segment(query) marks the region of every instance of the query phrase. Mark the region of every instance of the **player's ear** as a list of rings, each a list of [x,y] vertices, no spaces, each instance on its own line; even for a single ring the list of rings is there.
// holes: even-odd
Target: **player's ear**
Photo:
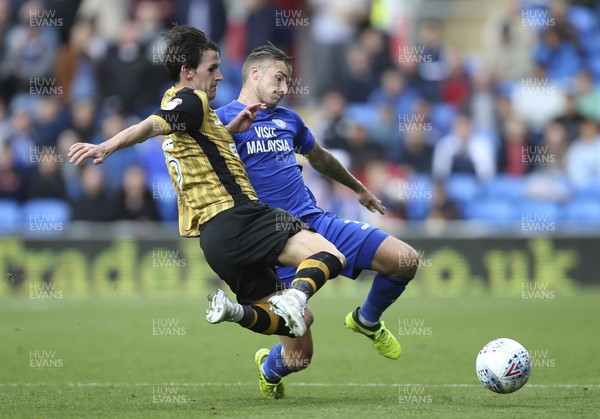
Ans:
[[[190,79],[192,78],[195,71],[194,69],[183,65],[181,68],[181,76],[184,77],[189,80]]]
[[[252,66],[250,69],[250,75],[252,78],[255,81],[259,79],[261,75],[261,69],[257,66]]]

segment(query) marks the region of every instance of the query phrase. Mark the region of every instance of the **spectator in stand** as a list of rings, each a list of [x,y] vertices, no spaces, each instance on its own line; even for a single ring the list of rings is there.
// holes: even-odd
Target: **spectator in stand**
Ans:
[[[171,14],[171,0],[132,0],[133,18],[135,24],[137,40],[143,47],[153,43],[155,39],[160,38],[160,33],[167,30],[166,25],[172,23]]]
[[[378,80],[372,69],[371,57],[365,49],[358,45],[351,45],[348,50],[345,58],[345,65],[337,84],[338,87],[348,102],[361,103],[367,102],[370,94],[378,85]]]
[[[523,176],[532,170],[533,165],[529,164],[527,160],[529,155],[528,150],[533,149],[533,145],[530,141],[526,124],[522,121],[512,116],[504,121],[503,133],[497,159],[498,172],[501,173],[514,176]]]
[[[380,78],[379,85],[369,94],[368,102],[376,106],[386,105],[391,106],[396,114],[409,114],[413,108],[414,103],[417,97],[417,92],[411,86],[407,85],[406,79],[400,71],[396,69],[388,69],[383,72]]]
[[[25,109],[18,108],[13,110],[10,121],[10,133],[7,140],[11,143],[13,158],[18,166],[27,167],[31,162],[31,156],[35,153],[35,149],[37,142],[36,133],[34,129],[33,119],[29,112]]]
[[[354,40],[359,26],[368,22],[369,14],[369,0],[308,0],[308,6],[312,12],[310,28],[312,44],[312,51],[311,70],[313,80],[312,84],[316,87],[310,92],[320,99],[331,86],[335,86],[340,73],[343,69],[347,47]]]
[[[565,110],[563,114],[553,121],[562,124],[567,134],[568,141],[570,143],[578,136],[579,132],[579,127],[583,120],[585,119],[582,114],[579,113],[577,109],[576,98],[575,94],[571,93],[567,95],[566,100]]]
[[[68,199],[71,200],[78,196],[79,192],[79,179],[80,175],[79,170],[76,166],[64,163],[59,166],[63,180],[64,178]],[[63,157],[68,155],[69,148],[74,144],[82,141],[75,130],[71,129],[67,129],[58,136],[57,143],[57,155]]]
[[[566,174],[565,170],[566,162],[566,155],[569,145],[566,132],[563,126],[557,123],[549,123],[544,132],[541,145],[529,150],[528,162],[534,166],[533,171],[526,177],[526,192],[529,197],[533,199],[547,200],[561,202],[567,200],[570,196],[570,188],[566,180]]]
[[[569,42],[574,48],[575,52],[579,55],[584,53],[576,28],[569,19],[568,12],[570,0],[554,0],[549,4],[550,8],[549,10],[553,25],[552,27],[555,28],[559,35],[560,39]],[[580,2],[583,0],[576,0],[573,2]]]
[[[348,140],[348,152],[350,153],[351,161],[350,171],[358,178],[364,177],[364,169],[369,162],[375,160],[381,160],[382,152],[381,148],[370,139],[367,129],[361,125],[352,122],[349,127],[347,142]]]
[[[346,100],[342,94],[337,91],[330,91],[323,96],[322,105],[321,118],[319,119],[320,125],[316,130],[319,134],[316,138],[320,138],[327,149],[335,149],[348,151],[348,144],[347,139],[351,121],[346,118],[344,113],[347,105]]]
[[[38,146],[55,146],[58,137],[62,131],[69,126],[68,114],[62,106],[59,99],[54,97],[45,97],[40,100],[40,104],[38,108],[38,113],[34,123],[34,129],[36,141]]]
[[[498,13],[494,12],[490,14],[489,18],[484,27],[483,42],[482,50],[485,55],[485,63],[493,72],[493,78],[503,82],[518,80],[531,74],[533,70],[532,52],[536,39],[536,34],[532,25],[524,24],[521,9],[520,0],[505,0],[502,11]]]
[[[29,176],[27,182],[27,199],[46,198],[65,200],[67,199],[67,194],[65,182],[60,169],[60,164],[64,156],[57,155],[52,148],[47,148],[37,155],[35,167]]]
[[[137,147],[128,147],[115,154],[112,158],[103,163],[101,167],[104,173],[104,186],[112,193],[116,193],[120,188],[122,184],[124,174],[128,167],[139,164],[139,159],[136,151]],[[98,144],[109,138],[111,138],[126,127],[124,115],[115,112],[106,116],[101,123],[101,132],[95,136],[91,143]]]
[[[594,184],[600,184],[600,138],[598,124],[595,120],[589,119],[585,119],[580,126],[580,135],[569,147],[566,158],[566,167],[569,178],[574,187],[578,189],[583,189]]]
[[[595,85],[594,80],[590,73],[583,71],[577,75],[576,82],[576,108],[578,113],[579,113],[584,117],[593,119],[600,122],[600,89]]]
[[[119,38],[121,30],[127,20],[129,12],[130,1],[111,1],[108,7],[106,0],[82,0],[81,4],[77,12],[77,19],[93,21],[99,36],[109,44],[113,44],[117,42]]]
[[[115,208],[114,219],[119,220],[150,221],[159,221],[160,219],[157,207],[152,195],[151,191],[147,188],[145,175],[143,169],[139,166],[130,166],[124,174],[122,187],[115,201]]]
[[[3,78],[11,78],[17,91],[21,91],[28,96],[34,79],[35,86],[44,87],[44,78],[51,77],[54,67],[59,41],[57,32],[46,26],[41,27],[30,24],[30,17],[44,8],[42,0],[28,0],[23,3],[19,10],[19,23],[13,26],[6,34],[5,52],[0,67]]]
[[[383,103],[377,107],[377,119],[368,125],[368,133],[373,142],[379,146],[384,151],[383,158],[389,162],[397,162],[400,157],[402,140],[398,124],[398,114],[392,105]]]
[[[154,96],[147,88],[148,84],[147,76],[151,66],[144,54],[139,32],[139,24],[135,21],[130,20],[125,23],[121,30],[118,44],[110,47],[107,54],[100,67],[100,76],[103,97],[119,98],[120,108],[125,113],[141,113],[144,109],[146,104],[151,103]],[[116,73],[120,76],[115,77]]]
[[[520,84],[514,87],[511,97],[513,113],[527,124],[529,129],[538,134],[542,133],[547,124],[564,113],[566,106],[566,95],[562,87],[548,79],[544,66],[537,65],[533,77],[523,79]],[[535,112],[531,111],[535,108]]]
[[[394,68],[394,64],[390,58],[389,40],[384,32],[378,30],[371,26],[368,26],[362,30],[359,36],[358,43],[370,56],[370,61],[372,64],[373,72],[379,80],[385,71]]]
[[[107,47],[106,42],[95,33],[94,22],[87,20],[80,20],[74,24],[71,30],[68,43],[62,46],[58,52],[55,72],[57,85],[63,88],[62,98],[64,102],[95,98],[98,92],[97,64],[104,57]]]
[[[541,39],[534,49],[534,59],[537,64],[546,68],[547,75],[551,81],[562,86],[563,88],[567,88],[581,68],[581,61],[577,53],[576,48],[570,40],[563,37],[558,28],[554,27],[548,27],[541,35]]]
[[[405,203],[399,191],[403,190],[403,185],[406,181],[405,174],[394,165],[380,160],[372,160],[366,166],[364,172],[364,183],[371,192],[377,196],[382,202],[386,209],[386,217],[380,217],[369,215],[372,213],[363,213],[369,224],[377,225],[381,228],[397,228],[397,223],[399,219],[406,219],[405,207]]]
[[[181,25],[188,24],[200,29],[206,34],[208,38],[219,44],[220,44],[226,31],[227,25],[227,15],[225,6],[223,0],[177,0],[174,5],[175,9],[174,14],[176,22]]]
[[[473,126],[475,130],[486,132],[492,132],[497,131],[496,119],[495,118],[496,96],[494,90],[492,74],[487,68],[483,67],[474,71],[472,78],[472,95],[468,107],[472,116]]]
[[[6,42],[7,34],[14,23],[11,18],[12,17],[11,2],[10,0],[0,0],[0,63],[3,63],[5,59],[6,49]],[[13,81],[12,75],[5,71],[4,67],[0,65],[0,101],[7,103],[9,102],[15,92],[15,87]]]
[[[441,25],[438,21],[432,20],[426,20],[419,26],[419,42],[412,54],[412,59],[417,61],[417,70],[419,87],[421,94],[425,99],[434,104],[438,103],[442,100],[441,91],[441,82],[447,78],[450,72],[450,64],[448,60],[448,54],[442,43]]]
[[[448,198],[443,181],[437,181],[434,186],[433,201],[432,209],[428,215],[427,222],[451,221],[459,220],[463,217],[457,204]]]
[[[453,125],[452,132],[447,136],[439,140],[434,149],[432,170],[434,178],[438,180],[442,180],[447,178],[453,174],[471,174],[482,181],[488,180],[495,175],[496,167],[496,159],[493,147],[490,143],[489,139],[473,132],[470,118],[467,114],[463,113],[457,116]]]
[[[447,77],[441,81],[440,87],[441,99],[443,102],[451,105],[456,109],[461,109],[467,106],[469,102],[471,94],[470,80],[465,71],[463,58],[459,53],[453,52],[448,54],[448,61],[449,73]]]
[[[70,107],[71,117],[71,124],[72,128],[80,139],[85,142],[91,142],[95,134],[96,122],[95,118],[97,109],[93,100],[89,99],[83,99],[78,101],[73,102]]]
[[[113,221],[114,203],[113,198],[104,186],[104,178],[102,170],[98,166],[90,165],[85,165],[81,172],[81,183],[82,193],[72,204],[73,211],[72,216],[73,220],[90,221]]]
[[[249,0],[249,12],[246,18],[246,55],[249,55],[253,49],[268,42],[271,42],[288,53],[291,53],[293,39],[292,38],[293,31],[290,26],[284,26],[284,17],[279,17],[280,24],[278,21],[277,12],[282,13],[283,9],[277,8],[268,0]],[[291,16],[290,13],[285,16]]]
[[[0,145],[2,145],[8,140],[11,128],[8,111],[6,107],[6,103],[0,98]]]
[[[425,131],[421,129],[414,129],[404,132],[404,139],[400,153],[400,158],[398,162],[400,165],[406,172],[427,175],[431,175],[432,171],[433,151],[433,147],[429,144],[426,141]]]
[[[410,129],[414,129],[415,126],[424,132],[425,140],[429,145],[435,145],[444,135],[450,131],[451,127],[442,126],[434,121],[431,114],[432,110],[432,106],[430,102],[421,98],[414,101],[411,113],[404,115],[400,114],[400,124],[404,124]],[[400,129],[402,130],[402,125],[400,125]]]
[[[70,31],[76,20],[77,12],[81,2],[81,0],[44,0],[44,8],[47,10],[53,10],[55,15],[61,17],[61,24],[54,29],[59,32],[59,40],[60,44],[65,44],[68,40]]]
[[[12,147],[10,143],[6,142],[4,143],[0,143],[0,199],[9,199],[17,201],[23,201],[26,196],[26,173],[23,166],[18,164],[14,159]]]
[[[138,93],[132,100],[130,97],[131,107],[125,102],[125,108],[119,108],[120,112],[124,110],[140,117],[145,116],[155,108],[155,103],[161,96],[163,88],[170,86],[170,82],[161,60],[164,56],[165,46],[161,33],[166,32],[174,21],[172,17],[174,3],[170,0],[133,0],[133,25],[135,29],[135,36],[129,36],[129,47],[131,54],[130,59],[134,64],[127,72],[144,80],[143,86],[139,87]],[[128,61],[127,54],[123,47],[122,38],[119,42],[120,53],[118,58],[123,61]],[[134,52],[141,53],[142,57],[133,58]],[[148,89],[147,86],[156,86],[156,89]],[[137,43],[139,50],[134,49]]]

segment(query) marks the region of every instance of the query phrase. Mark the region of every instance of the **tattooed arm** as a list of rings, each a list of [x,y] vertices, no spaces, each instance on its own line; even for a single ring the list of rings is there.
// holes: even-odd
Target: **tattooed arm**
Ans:
[[[321,147],[315,142],[313,147],[306,156],[309,162],[313,168],[322,174],[346,186],[354,191],[358,195],[358,199],[360,203],[372,212],[378,211],[379,213],[384,214],[385,208],[379,199],[377,198],[358,180],[327,150]]]

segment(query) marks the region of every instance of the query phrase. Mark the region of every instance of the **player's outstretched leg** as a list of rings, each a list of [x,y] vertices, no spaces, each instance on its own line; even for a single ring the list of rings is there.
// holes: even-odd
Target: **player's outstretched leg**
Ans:
[[[310,256],[304,260],[298,265],[294,280],[292,281],[291,288],[303,292],[307,299],[316,293],[325,283],[329,279],[338,276],[344,267],[341,260],[335,255],[326,251],[320,251]]]
[[[344,255],[338,251],[334,245],[319,234],[308,230],[303,230],[290,237],[282,251],[278,256],[278,260],[280,265],[297,267],[295,277],[291,285],[291,289],[295,289],[302,292],[305,295],[301,297],[305,302],[324,285],[326,281],[339,275],[346,263],[346,259]]]
[[[283,378],[292,373],[300,371],[308,367],[312,358],[313,348],[312,336],[309,330],[307,334],[300,338],[295,338],[281,337],[282,342],[275,345],[269,350],[265,348],[259,350],[255,356],[255,361],[259,370],[259,387],[261,392],[264,397],[276,399],[284,397],[284,389]]]
[[[307,329],[304,318],[306,305],[306,296],[301,291],[294,289],[286,289],[274,295],[268,299],[270,311],[284,320],[284,324],[290,329],[295,336],[302,336],[306,333]]]
[[[284,397],[285,393],[284,385],[281,377],[271,376],[271,378],[267,378],[263,369],[266,362],[269,357],[270,353],[269,349],[265,348],[260,348],[255,355],[255,362],[258,368],[259,374],[259,388],[262,395],[267,398],[279,399]]]
[[[270,308],[269,303],[258,303],[250,305],[243,305],[233,302],[224,291],[217,289],[216,292],[208,296],[209,304],[206,314],[206,318],[209,323],[215,324],[223,322],[234,322],[257,333],[269,335],[292,336],[303,336],[312,322],[312,316],[305,316],[305,306],[300,304],[293,306],[288,305],[285,312],[281,312],[282,316],[273,312]],[[287,289],[278,295],[287,295]]]
[[[285,324],[293,330],[296,330],[297,325],[301,324],[307,300],[319,290],[329,278],[337,277],[343,268],[343,264],[338,257],[326,251],[321,251],[310,256],[301,262],[298,267],[290,288],[274,295],[269,300],[271,311],[285,319]],[[302,336],[305,333],[294,333],[298,336]]]
[[[346,328],[362,334],[371,339],[376,350],[382,355],[391,359],[396,359],[400,357],[402,352],[400,344],[390,331],[385,327],[385,323],[382,321],[373,326],[365,326],[357,319],[360,307],[346,315],[345,322]]]
[[[401,347],[398,341],[380,320],[382,314],[403,292],[406,286],[415,276],[419,261],[418,253],[408,245],[392,237],[387,237],[378,248],[372,263],[372,269],[378,272],[375,277],[370,291],[362,306],[346,315],[345,324],[347,328],[364,335],[373,341],[374,346],[380,354],[392,359],[398,359],[401,354]]]

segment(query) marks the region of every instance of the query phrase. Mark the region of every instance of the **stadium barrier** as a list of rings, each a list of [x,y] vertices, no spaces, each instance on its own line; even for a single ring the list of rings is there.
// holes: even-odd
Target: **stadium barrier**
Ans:
[[[33,298],[104,296],[157,295],[204,296],[209,289],[224,285],[209,268],[200,249],[198,239],[184,239],[170,234],[125,231],[116,227],[120,234],[112,235],[110,231],[102,230],[104,234],[65,234],[42,237],[13,236],[0,238],[0,271],[5,274],[0,289],[0,296],[19,296]],[[600,248],[600,237],[581,236],[495,237],[463,237],[414,237],[406,240],[418,251],[420,257],[417,278],[410,286],[412,296],[429,295],[475,295],[487,293],[539,297],[554,292],[569,292],[582,286],[599,285],[600,259],[596,250]],[[352,281],[337,279],[320,292],[324,294],[342,292],[353,288]],[[369,279],[369,274],[363,274],[363,278]]]

